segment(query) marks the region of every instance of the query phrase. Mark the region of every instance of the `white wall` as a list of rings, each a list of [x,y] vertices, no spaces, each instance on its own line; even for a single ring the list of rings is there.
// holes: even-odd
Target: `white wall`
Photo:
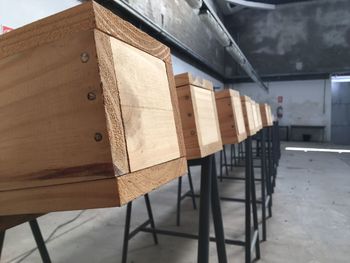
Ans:
[[[57,1],[37,0],[18,0],[14,1],[4,0],[0,0],[0,24],[16,29],[17,28],[32,22],[43,18],[48,16],[59,12],[74,6],[81,3],[76,0],[61,0]]]
[[[309,80],[307,81],[292,81],[270,82],[268,85],[270,90],[268,94],[254,83],[243,83],[234,85],[233,88],[239,90],[241,94],[250,96],[253,99],[260,103],[267,103],[271,105],[275,116],[278,105],[277,98],[279,96],[283,96],[283,117],[280,121],[280,125],[322,125],[326,126],[325,137],[328,142],[330,139],[331,115],[331,84],[330,80]]]

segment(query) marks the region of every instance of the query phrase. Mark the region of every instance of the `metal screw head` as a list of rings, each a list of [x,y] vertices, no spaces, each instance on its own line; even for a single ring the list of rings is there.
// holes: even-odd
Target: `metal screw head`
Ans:
[[[190,134],[193,135],[195,135],[197,133],[193,130],[191,130]]]
[[[88,100],[95,100],[96,98],[96,94],[93,92],[89,92],[87,95]]]
[[[81,52],[80,59],[81,57],[81,62],[84,63],[88,62],[89,58],[89,54],[87,52],[83,52],[82,54]]]
[[[189,118],[190,117],[192,116],[192,113],[189,113],[187,114]]]
[[[98,142],[102,140],[102,134],[100,133],[95,133],[95,134],[94,138],[96,142]]]

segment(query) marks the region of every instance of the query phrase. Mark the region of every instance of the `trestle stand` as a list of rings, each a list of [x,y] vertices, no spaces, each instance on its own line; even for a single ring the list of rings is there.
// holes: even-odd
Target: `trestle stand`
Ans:
[[[188,161],[189,166],[194,165],[201,165],[201,187],[200,192],[201,196],[199,214],[199,226],[198,235],[184,233],[173,231],[158,229],[155,226],[151,210],[151,206],[147,195],[145,195],[149,213],[149,219],[139,226],[130,233],[131,202],[128,204],[125,228],[122,263],[126,263],[128,246],[129,240],[141,231],[155,234],[159,234],[194,239],[198,239],[198,252],[197,263],[209,263],[209,241],[216,241],[219,263],[227,263],[225,243],[229,243],[225,238],[218,192],[217,178],[215,162],[215,155],[211,155],[200,159]],[[209,232],[210,228],[209,223],[210,209],[212,212],[215,234],[215,238],[209,236]],[[151,228],[146,226],[151,225]]]
[[[147,210],[148,216],[149,219],[135,229],[131,232],[130,231],[131,216],[132,206],[132,202],[127,203],[126,221],[125,222],[124,237],[122,255],[122,263],[126,263],[127,261],[128,246],[129,240],[133,238],[136,234],[140,232],[142,228],[147,226],[150,225],[152,229],[155,229],[155,225],[153,215],[149,198],[148,194],[145,194],[144,197]],[[157,234],[154,232],[152,232],[155,245],[157,245],[158,241]]]
[[[245,253],[246,263],[251,262],[251,254],[255,247],[256,255],[256,259],[260,259],[260,248],[259,239],[258,222],[257,203],[265,203],[265,208],[268,200],[264,198],[261,202],[256,200],[255,178],[254,174],[252,152],[252,140],[250,136],[245,142],[246,156],[245,161],[246,163],[245,178],[241,178],[245,181],[245,198],[220,197],[220,201],[229,201],[240,202],[245,204],[246,211],[245,220],[245,241],[225,239],[226,244],[237,245],[245,247]],[[262,153],[263,160],[267,158],[264,153]],[[191,197],[191,193],[187,193],[186,196]],[[201,197],[201,195],[196,194],[195,197]],[[225,154],[220,155],[225,159]],[[250,223],[253,219],[253,225]],[[224,175],[223,178],[227,178]],[[177,236],[180,233],[176,233]],[[213,238],[210,239],[212,242]],[[168,232],[165,234],[169,234]]]
[[[186,194],[182,195],[182,177],[179,177],[178,180],[178,187],[177,204],[177,208],[176,225],[179,226],[180,226],[181,214],[181,201],[188,195],[190,195],[192,197],[192,201],[193,209],[196,210],[197,208],[195,197],[194,189],[193,184],[192,177],[190,169],[190,167],[188,167],[188,177],[190,190],[185,193]]]
[[[38,223],[36,219],[35,219],[28,221],[28,222],[30,226],[39,251],[40,255],[42,259],[42,262],[47,263],[51,263],[51,261],[46,245],[39,227]],[[0,232],[0,260],[1,258],[1,254],[3,246],[5,235],[5,231],[1,231],[3,232]]]

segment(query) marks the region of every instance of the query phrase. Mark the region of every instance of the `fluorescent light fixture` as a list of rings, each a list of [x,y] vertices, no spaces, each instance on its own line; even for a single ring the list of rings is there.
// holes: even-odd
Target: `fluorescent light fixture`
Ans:
[[[186,0],[186,1],[191,8],[194,9],[199,9],[202,5],[202,0]]]
[[[229,46],[231,42],[229,37],[220,25],[216,20],[209,10],[204,10],[199,13],[199,16],[200,18],[207,27],[210,28],[211,31],[215,33],[216,37],[219,41],[224,47]]]
[[[286,147],[285,150],[290,151],[295,151],[312,152],[318,152],[335,153],[350,153],[350,150],[344,149],[333,149],[319,148],[315,148],[297,147]]]
[[[233,45],[229,45],[231,46],[226,47],[227,52],[234,58],[236,62],[240,64],[242,67],[246,62],[246,60],[243,54],[241,54],[240,50],[235,46]]]
[[[274,10],[276,7],[277,6],[273,4],[269,4],[258,2],[256,2],[244,0],[225,0],[228,2],[233,4],[242,6],[247,7],[253,8],[262,9]]]
[[[331,78],[332,82],[350,82],[350,76],[334,76]]]

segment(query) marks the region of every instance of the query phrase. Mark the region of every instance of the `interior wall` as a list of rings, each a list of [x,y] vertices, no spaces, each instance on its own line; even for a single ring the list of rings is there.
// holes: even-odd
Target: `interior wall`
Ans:
[[[293,125],[316,125],[325,126],[325,140],[330,142],[331,126],[331,84],[330,80],[309,80],[305,81],[292,81],[270,82],[268,85],[270,90],[268,94],[253,83],[242,83],[232,86],[234,89],[239,90],[242,95],[248,95],[253,99],[260,103],[267,103],[271,105],[273,113],[276,117],[276,110],[279,104],[277,100],[278,96],[283,96],[283,100],[282,104],[283,110],[283,116],[280,120],[280,125],[284,125],[288,126]]]
[[[257,72],[261,75],[307,74],[343,72],[350,71],[350,66],[348,62],[350,57],[350,0],[318,0],[291,4],[280,5],[274,10],[267,10],[248,8],[225,18],[225,23],[246,56]],[[233,66],[229,60],[227,66],[228,70]],[[238,75],[246,75],[241,70]]]

